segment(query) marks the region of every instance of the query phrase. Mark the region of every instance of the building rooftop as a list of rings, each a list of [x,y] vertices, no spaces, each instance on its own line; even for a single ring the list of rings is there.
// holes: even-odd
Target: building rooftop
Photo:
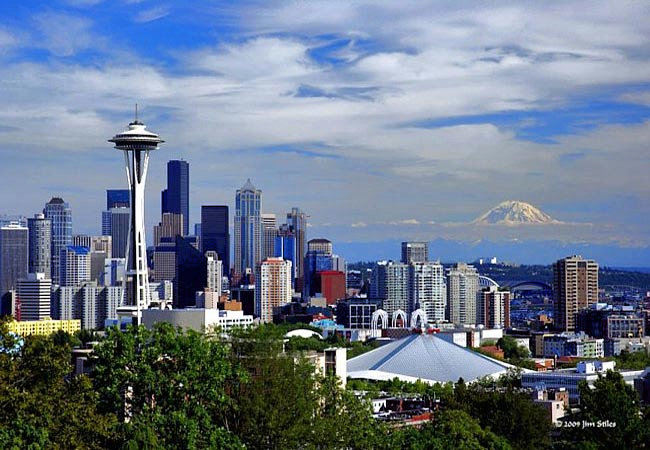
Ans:
[[[348,377],[378,380],[389,380],[396,377],[404,381],[413,381],[420,379],[425,382],[432,383],[456,382],[460,378],[468,382],[474,381],[484,376],[497,376],[505,373],[512,366],[446,341],[436,335],[422,334],[415,334],[390,343],[369,352],[348,360]]]

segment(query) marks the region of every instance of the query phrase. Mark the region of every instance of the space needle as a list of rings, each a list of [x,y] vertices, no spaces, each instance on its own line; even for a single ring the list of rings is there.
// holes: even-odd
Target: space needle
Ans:
[[[137,323],[140,323],[142,309],[150,307],[150,296],[148,278],[148,269],[146,255],[145,224],[144,213],[145,185],[150,151],[158,149],[160,143],[164,142],[158,135],[145,129],[146,125],[138,120],[138,113],[136,104],[135,120],[129,124],[127,129],[108,140],[115,144],[115,148],[123,151],[127,178],[130,192],[130,226],[127,244],[126,257],[127,264],[124,282],[124,291],[126,295],[126,300],[125,304],[135,308],[137,316]]]

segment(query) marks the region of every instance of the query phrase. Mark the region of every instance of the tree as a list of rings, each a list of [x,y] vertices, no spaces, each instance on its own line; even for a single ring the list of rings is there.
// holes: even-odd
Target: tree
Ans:
[[[482,427],[488,428],[498,435],[505,437],[514,448],[550,448],[550,433],[552,425],[545,410],[532,402],[527,394],[518,391],[511,387],[499,390],[484,387],[479,382],[468,386],[460,380],[456,385],[454,398],[449,403],[451,408],[462,409],[477,420]]]
[[[465,412],[460,410],[446,410],[436,415],[434,421],[426,425],[420,430],[412,428],[395,432],[391,444],[394,448],[402,448],[416,450],[442,450],[455,449],[476,450],[491,449],[495,450],[500,449],[505,450],[511,448],[507,440],[480,426],[478,422]]]
[[[96,408],[97,394],[86,376],[71,376],[72,369],[70,353],[73,338],[65,333],[56,333],[49,336],[28,336],[23,339],[9,333],[6,318],[0,321],[0,448],[106,448],[115,442],[114,426],[117,422],[114,415],[100,413]]]
[[[508,359],[511,358],[525,358],[529,356],[529,351],[524,347],[519,345],[515,339],[509,336],[504,336],[497,341],[497,345],[504,353],[504,357]]]
[[[584,382],[579,386],[580,396],[580,412],[567,420],[580,422],[580,427],[570,428],[564,428],[562,437],[565,442],[580,442],[591,443],[597,448],[609,448],[634,449],[648,443],[648,426],[650,421],[646,413],[645,419],[641,414],[638,396],[635,390],[630,386],[626,384],[620,373],[608,371],[605,376],[599,376],[591,388]]]
[[[240,448],[241,444],[236,436],[229,431],[228,419],[234,403],[232,398],[227,395],[227,387],[240,381],[241,373],[231,364],[226,347],[218,340],[190,330],[186,332],[162,322],[150,330],[143,327],[130,327],[125,333],[114,328],[108,329],[106,338],[95,348],[96,364],[93,374],[93,383],[99,394],[99,407],[103,412],[122,417],[123,421],[119,431],[126,446],[134,448],[142,447],[189,448],[201,447]]]

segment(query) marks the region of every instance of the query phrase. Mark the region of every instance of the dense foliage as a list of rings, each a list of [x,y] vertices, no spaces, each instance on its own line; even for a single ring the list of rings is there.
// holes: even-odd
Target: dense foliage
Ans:
[[[19,339],[7,332],[7,325],[0,320],[0,448],[249,448],[260,449],[333,448],[490,449],[570,447],[568,443],[585,442],[595,448],[613,447],[637,448],[649,439],[650,417],[641,415],[636,393],[612,374],[598,381],[594,390],[583,389],[583,406],[579,420],[612,420],[621,426],[612,433],[567,430],[552,444],[551,425],[544,410],[530,401],[528,394],[519,390],[518,375],[515,371],[497,381],[487,379],[468,385],[463,382],[431,385],[420,382],[408,383],[397,380],[378,382],[349,380],[348,389],[343,389],[338,378],[317,374],[310,358],[312,346],[332,345],[326,342],[284,341],[285,328],[268,325],[237,332],[229,339],[177,329],[162,323],[150,331],[141,327],[122,332],[110,329],[95,348],[91,375],[72,375],[71,347],[97,336],[83,335],[74,338],[64,333]],[[368,399],[382,392],[420,394],[442,406],[432,421],[419,428],[396,428],[373,419]],[[283,352],[288,346],[297,351]]]

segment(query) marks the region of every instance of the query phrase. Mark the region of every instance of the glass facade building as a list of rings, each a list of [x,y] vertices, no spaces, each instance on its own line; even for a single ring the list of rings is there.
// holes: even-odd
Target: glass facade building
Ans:
[[[208,251],[213,251],[217,253],[219,259],[223,264],[223,270],[225,274],[229,274],[230,266],[230,245],[229,222],[229,211],[228,206],[222,205],[203,205],[201,209],[200,245],[202,254]]]
[[[57,197],[53,197],[45,206],[43,213],[45,217],[51,221],[51,236],[52,240],[51,247],[51,273],[53,284],[60,284],[60,258],[61,250],[72,243],[72,212],[68,204],[61,198]]]
[[[174,213],[183,215],[183,236],[189,235],[189,166],[188,162],[181,160],[170,160],[167,165],[167,189],[162,192],[162,213]]]

